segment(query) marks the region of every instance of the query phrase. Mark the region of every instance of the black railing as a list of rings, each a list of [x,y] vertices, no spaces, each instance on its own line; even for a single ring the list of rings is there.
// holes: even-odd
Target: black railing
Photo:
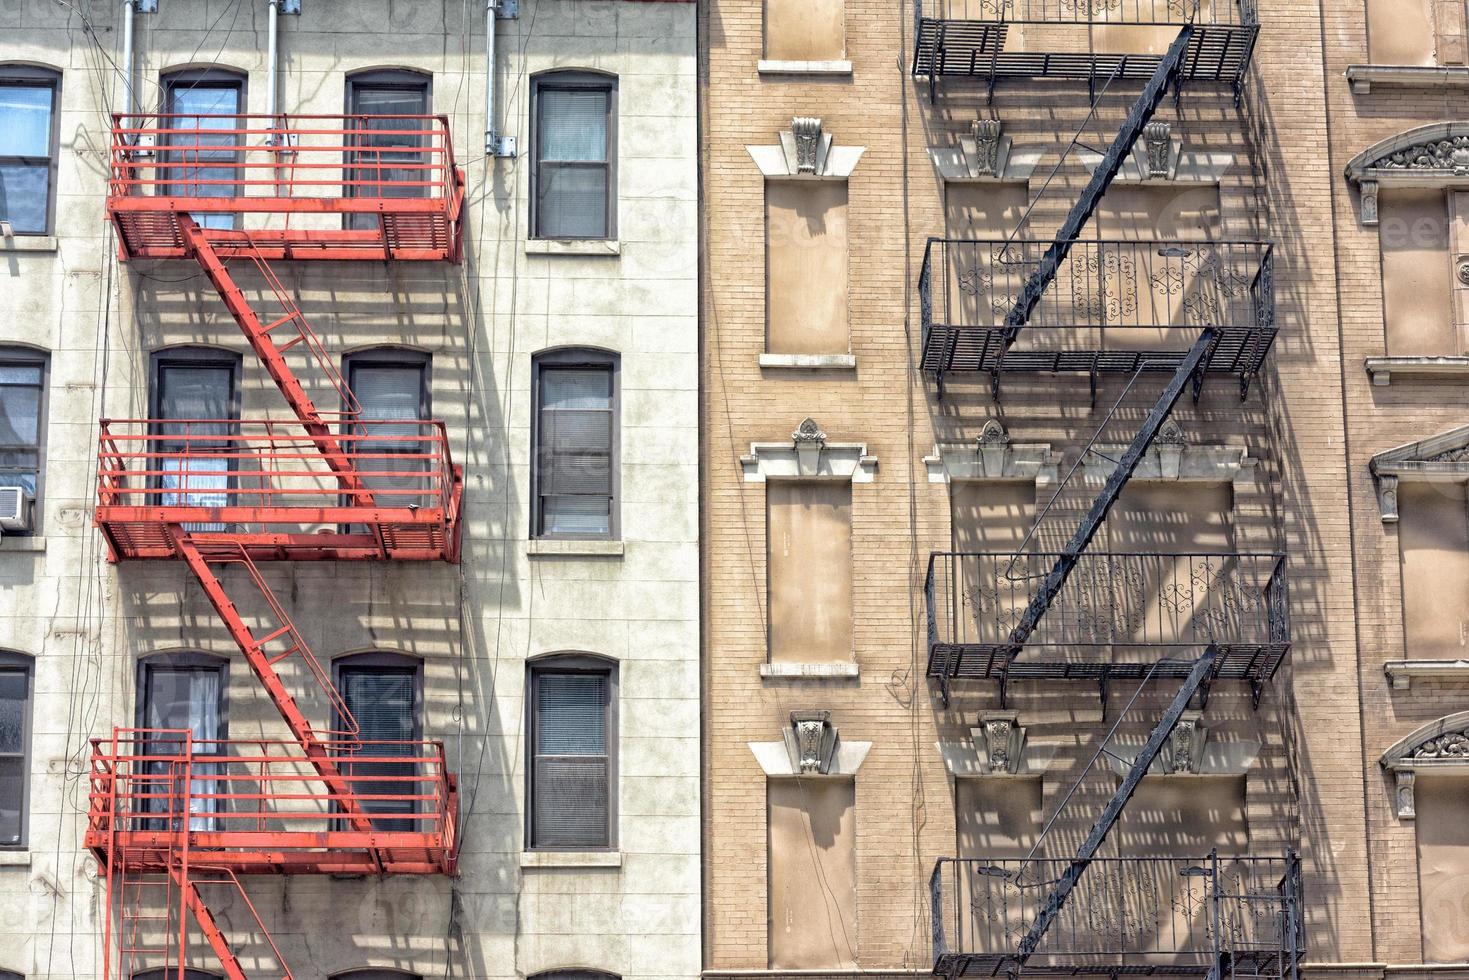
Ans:
[[[917,18],[946,21],[994,21],[1019,24],[1040,23],[1175,25],[1194,24],[1251,27],[1258,25],[1258,13],[1255,0],[914,0]]]
[[[1170,654],[1216,646],[1221,654],[1217,676],[1258,681],[1271,677],[1290,645],[1289,608],[1284,555],[1276,553],[1117,553],[1086,551],[1021,650],[1011,638],[1032,596],[1060,556],[1055,553],[932,553],[924,592],[929,616],[930,676],[950,678],[1053,677],[1140,676],[1146,665]]]
[[[1064,859],[941,859],[931,877],[934,971],[941,976],[990,975],[1021,967],[1031,971],[1105,975],[1156,973],[1205,976],[1218,964],[1228,976],[1292,980],[1303,953],[1301,862],[1294,853],[1281,858],[1210,856],[1199,858],[1129,857],[1092,860],[1035,952],[1022,963],[1016,951],[1052,892],[1054,883],[1073,863]]]
[[[1255,241],[1195,242],[1109,240],[1076,242],[1012,346],[1006,347],[1007,319],[1051,242],[1035,240],[968,240],[931,238],[928,242],[918,284],[923,328],[922,369],[938,373],[953,371],[1101,371],[1172,370],[1205,326],[1217,329],[1221,338],[1207,360],[1207,370],[1250,377],[1257,373],[1276,337],[1272,245]]]

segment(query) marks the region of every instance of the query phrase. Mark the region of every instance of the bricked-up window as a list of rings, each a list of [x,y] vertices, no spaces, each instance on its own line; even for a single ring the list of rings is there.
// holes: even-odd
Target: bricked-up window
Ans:
[[[529,717],[528,848],[539,850],[602,850],[616,847],[616,668],[612,662],[589,656],[557,656],[534,661],[529,668]]]
[[[0,487],[18,487],[36,501],[34,512],[38,516],[41,511],[40,499],[44,475],[41,461],[44,457],[43,445],[46,369],[47,363],[45,354],[20,348],[0,348]]]
[[[852,544],[851,484],[843,481],[780,481],[766,484],[770,661],[774,663],[812,664],[849,662],[853,659]]]
[[[1401,564],[1405,651],[1408,659],[1458,659],[1466,656],[1466,637],[1469,633],[1469,498],[1464,484],[1409,482],[1399,484],[1399,513],[1398,538]]]
[[[350,125],[369,131],[353,138],[354,149],[349,154],[347,197],[388,198],[416,198],[429,196],[432,171],[424,168],[435,162],[424,151],[434,122],[423,118],[431,113],[431,79],[429,75],[403,70],[374,70],[352,74],[347,81],[348,112],[353,116]],[[350,215],[348,225],[352,229],[378,229],[379,218],[372,214]]]
[[[848,189],[846,181],[787,180],[766,182],[767,352],[774,354],[843,354],[849,351],[848,291]]]
[[[32,658],[21,654],[0,651],[0,849],[25,847],[27,840],[29,789],[29,758],[31,739],[34,664]]]
[[[368,797],[400,797],[396,799],[363,799],[361,809],[375,815],[372,823],[375,829],[388,832],[417,830],[417,822],[406,817],[422,810],[419,802],[401,797],[427,793],[430,788],[412,781],[419,774],[414,761],[392,762],[394,756],[413,757],[420,753],[415,743],[422,739],[423,665],[419,659],[392,653],[363,653],[337,658],[333,663],[336,684],[346,708],[357,725],[360,741],[378,743],[364,750],[372,761],[353,761],[342,764],[352,793]],[[345,719],[338,719],[338,728],[345,728]]]
[[[786,970],[850,968],[856,966],[855,815],[855,779],[834,777],[799,777],[768,779],[769,968]]]
[[[1452,276],[1449,196],[1441,188],[1393,188],[1379,192],[1379,241],[1387,354],[1395,356],[1449,356],[1463,354],[1452,312]]]
[[[555,72],[537,76],[534,86],[533,144],[534,148],[532,237],[542,239],[608,239],[616,236],[616,80],[612,76],[582,72]]]
[[[588,349],[550,351],[535,357],[533,376],[534,425],[532,435],[533,537],[558,538],[609,539],[617,537],[618,439],[618,355]]]
[[[26,66],[0,65],[0,221],[9,221],[13,235],[45,235],[50,232],[55,196],[60,74],[50,70]]]
[[[229,198],[240,196],[245,177],[240,167],[242,138],[231,130],[241,129],[245,102],[245,75],[218,69],[177,71],[163,76],[167,112],[177,117],[169,120],[170,128],[186,131],[165,136],[164,141],[169,148],[162,156],[168,180],[167,194],[178,197]],[[190,215],[201,227],[223,229],[236,227],[235,213],[199,212]]]
[[[1376,65],[1413,66],[1464,66],[1466,57],[1466,25],[1464,0],[1367,0],[1368,61]]]
[[[845,59],[845,0],[765,0],[764,33],[764,59],[776,61],[831,61]]]
[[[1464,818],[1469,809],[1469,777],[1449,774],[1439,776],[1420,772],[1416,778],[1414,793],[1424,963],[1461,963],[1469,958],[1469,821]]]

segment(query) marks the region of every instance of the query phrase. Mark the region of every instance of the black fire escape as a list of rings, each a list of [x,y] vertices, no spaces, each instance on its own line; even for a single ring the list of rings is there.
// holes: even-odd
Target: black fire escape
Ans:
[[[1136,681],[1136,692],[1080,778],[1077,788],[1104,758],[1126,772],[1073,858],[1041,858],[1039,842],[1023,860],[972,858],[939,861],[932,882],[935,973],[941,976],[1154,974],[1294,980],[1303,952],[1299,858],[1099,856],[1104,843],[1193,700],[1204,703],[1217,680],[1247,681],[1257,701],[1289,650],[1288,600],[1282,555],[1099,554],[1089,548],[1185,391],[1198,395],[1209,374],[1236,374],[1243,397],[1275,339],[1271,248],[1262,242],[1102,242],[1079,237],[1165,96],[1201,79],[1239,89],[1258,30],[1251,0],[919,0],[913,72],[935,96],[939,77],[960,75],[987,80],[991,98],[997,78],[1046,76],[1087,80],[1095,101],[1095,80],[1144,79],[1143,89],[1054,239],[1048,242],[930,240],[920,283],[924,330],[921,366],[939,381],[950,371],[988,372],[997,391],[1002,372],[1087,372],[1095,399],[1098,374],[1129,376],[1124,395],[1160,376],[1164,386],[1077,527],[1056,553],[933,554],[928,571],[929,676],[938,681],[947,706],[954,681],[983,679],[998,683],[1002,704],[1012,681],[1082,679],[1113,681]],[[1115,736],[1149,684],[1179,682],[1171,703],[1135,756],[1118,754]],[[1091,38],[1118,27],[1172,28],[1166,51],[1136,55],[1099,53]],[[1155,351],[1108,343],[1109,328],[1140,326],[1170,335]],[[1044,29],[1085,28],[1086,50],[1042,51]],[[1128,321],[1125,314],[1172,290],[1163,310]],[[1005,50],[1016,24],[1025,29],[1024,51]]]

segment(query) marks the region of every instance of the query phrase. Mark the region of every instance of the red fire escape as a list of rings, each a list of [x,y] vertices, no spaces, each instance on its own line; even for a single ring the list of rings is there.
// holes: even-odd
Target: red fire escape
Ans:
[[[187,730],[121,729],[93,742],[87,846],[96,854],[108,882],[104,977],[126,978],[140,970],[198,965],[189,947],[203,938],[229,978],[292,976],[241,883],[245,876],[274,874],[454,874],[457,855],[457,789],[440,742],[366,742],[326,670],[274,594],[259,564],[283,561],[459,561],[463,471],[452,461],[443,422],[365,419],[344,378],[269,263],[281,260],[460,261],[464,178],[455,164],[445,116],[114,116],[108,208],[123,259],[192,260],[204,271],[290,410],[284,418],[101,420],[96,518],[113,560],[180,560],[194,576],[285,723],[289,739],[204,741]],[[330,719],[313,723],[292,694],[291,683],[304,681],[329,708]],[[323,411],[289,365],[294,360],[342,407]],[[227,894],[236,912],[227,927],[211,909]],[[236,280],[241,268],[265,301],[262,311]]]

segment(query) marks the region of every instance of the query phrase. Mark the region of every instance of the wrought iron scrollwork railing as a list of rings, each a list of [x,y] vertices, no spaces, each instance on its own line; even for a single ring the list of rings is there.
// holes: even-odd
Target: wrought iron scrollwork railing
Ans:
[[[1148,25],[1181,25],[1191,23],[1220,26],[1253,26],[1258,24],[1258,12],[1255,0],[914,0],[918,16],[923,19],[962,21],[995,21],[1013,23],[1122,23]]]
[[[1026,966],[1078,973],[1205,973],[1223,957],[1235,976],[1291,978],[1303,952],[1300,858],[1222,857],[1212,854],[1196,859],[1164,857],[1122,857],[1091,860],[1074,892]],[[1016,950],[1070,859],[940,859],[930,879],[935,971],[944,976],[994,972],[1016,957]]]

